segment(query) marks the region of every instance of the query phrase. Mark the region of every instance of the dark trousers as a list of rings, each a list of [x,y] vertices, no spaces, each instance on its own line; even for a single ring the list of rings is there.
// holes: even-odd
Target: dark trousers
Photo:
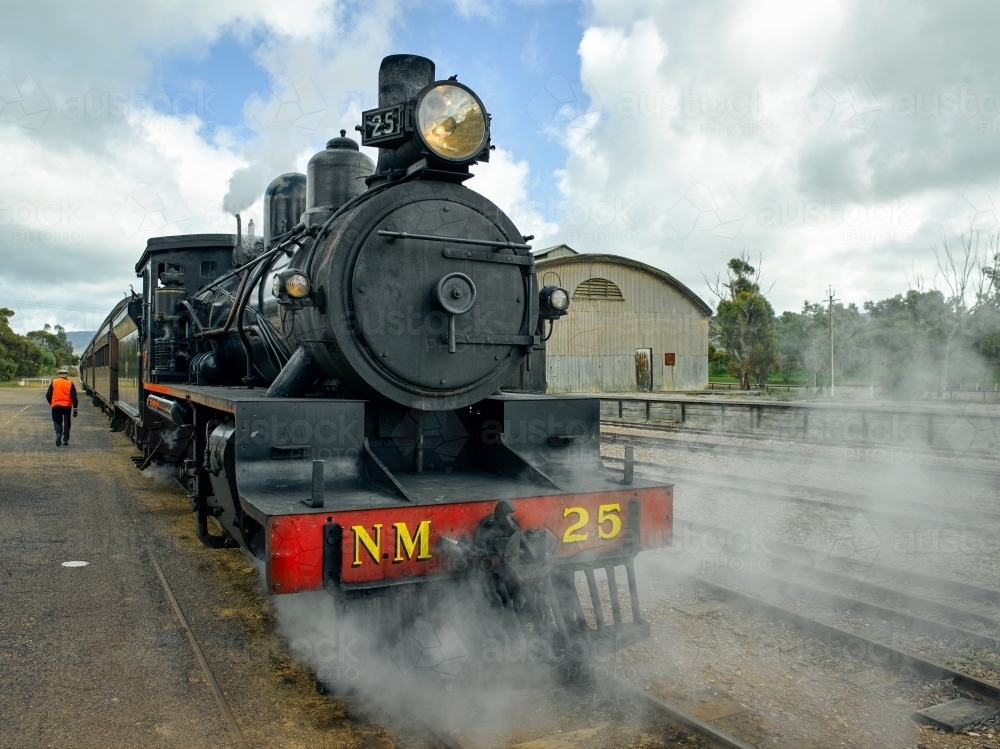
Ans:
[[[55,433],[65,441],[69,440],[72,418],[72,407],[68,406],[54,406],[51,410]]]

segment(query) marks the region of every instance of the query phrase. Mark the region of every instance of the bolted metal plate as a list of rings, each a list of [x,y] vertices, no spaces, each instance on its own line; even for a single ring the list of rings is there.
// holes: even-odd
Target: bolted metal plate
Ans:
[[[468,257],[449,257],[442,250],[448,243],[410,238],[396,239],[371,232],[358,253],[351,277],[350,295],[357,333],[377,367],[418,388],[443,392],[463,389],[490,377],[504,366],[513,345],[498,343],[468,343],[472,340],[512,338],[525,332],[526,306],[525,282],[522,265],[479,261]],[[378,229],[391,231],[403,226],[414,233],[462,238],[506,240],[497,226],[482,213],[456,201],[426,199],[403,203],[378,222]],[[455,353],[448,353],[449,317],[455,312],[454,327],[457,344]],[[443,283],[449,296],[449,304],[443,304],[437,289]],[[510,249],[497,249],[492,255],[514,255]],[[454,274],[464,274],[470,284]],[[471,306],[463,303],[474,296]]]
[[[997,715],[998,709],[993,705],[976,702],[972,700],[963,698],[936,705],[918,711],[913,715],[916,720],[929,723],[953,732],[960,732],[979,722]]]

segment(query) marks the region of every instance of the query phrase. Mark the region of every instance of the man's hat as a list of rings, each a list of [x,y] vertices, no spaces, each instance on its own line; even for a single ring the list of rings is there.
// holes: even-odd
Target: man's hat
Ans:
[[[62,375],[68,375],[69,373],[68,369],[64,368],[58,370],[57,374]]]

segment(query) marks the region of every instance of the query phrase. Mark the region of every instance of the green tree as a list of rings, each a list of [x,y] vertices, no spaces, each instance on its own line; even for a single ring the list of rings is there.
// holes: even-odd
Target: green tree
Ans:
[[[14,311],[4,307],[0,309],[0,378],[8,380],[14,377],[35,377],[41,372],[45,359],[45,350],[33,340],[15,333],[10,326],[9,319],[15,315]]]
[[[809,346],[812,329],[814,324],[812,316],[808,312],[798,313],[786,311],[775,320],[775,329],[778,354],[778,358],[776,367],[784,383],[788,384],[793,373],[804,366],[806,352]]]
[[[17,369],[17,364],[10,356],[5,346],[0,343],[0,382],[12,379],[16,373]]]
[[[739,380],[741,389],[748,390],[752,384],[765,385],[771,370],[778,358],[773,308],[760,287],[761,273],[749,263],[745,252],[740,257],[731,259],[727,265],[725,280],[718,275],[713,290],[719,299],[712,331],[716,347],[727,353],[729,373]]]
[[[58,368],[79,363],[79,357],[73,353],[72,343],[68,339],[63,326],[56,325],[54,329],[47,323],[43,330],[28,332],[27,337],[39,345],[49,354],[52,361],[51,367],[53,371]]]
[[[911,289],[906,293],[876,302],[864,303],[871,318],[870,330],[866,336],[874,380],[890,395],[901,397],[921,397],[927,392],[940,391],[966,380],[980,381],[987,378],[988,364],[996,342],[996,308],[990,303],[979,304],[973,314],[965,315],[961,325],[956,324],[955,302],[939,290],[924,291]]]
[[[709,374],[713,376],[718,376],[728,374],[728,366],[729,358],[726,352],[716,349],[712,343],[709,343],[708,358]],[[710,323],[710,327],[714,327],[714,318]]]

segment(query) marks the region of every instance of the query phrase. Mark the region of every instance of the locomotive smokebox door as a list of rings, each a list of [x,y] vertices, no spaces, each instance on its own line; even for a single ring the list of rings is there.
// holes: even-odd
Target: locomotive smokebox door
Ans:
[[[359,324],[361,340],[375,363],[388,375],[430,392],[462,391],[491,376],[505,366],[512,351],[533,341],[525,339],[528,300],[534,301],[524,271],[531,267],[513,262],[517,257],[512,250],[486,248],[462,243],[461,236],[492,236],[498,231],[487,218],[463,204],[440,200],[426,200],[401,206],[383,226],[413,227],[413,233],[452,235],[455,241],[380,236],[373,231],[359,250],[352,277],[351,298]]]
[[[311,274],[327,295],[328,315],[313,318],[318,328],[302,328],[312,340],[332,340],[336,346],[317,347],[315,355],[326,372],[336,370],[348,376],[355,390],[420,410],[450,410],[467,406],[493,394],[518,366],[535,341],[538,313],[538,296],[533,257],[513,223],[488,200],[457,183],[420,180],[395,185],[345,216],[345,231],[333,235],[317,249]]]

